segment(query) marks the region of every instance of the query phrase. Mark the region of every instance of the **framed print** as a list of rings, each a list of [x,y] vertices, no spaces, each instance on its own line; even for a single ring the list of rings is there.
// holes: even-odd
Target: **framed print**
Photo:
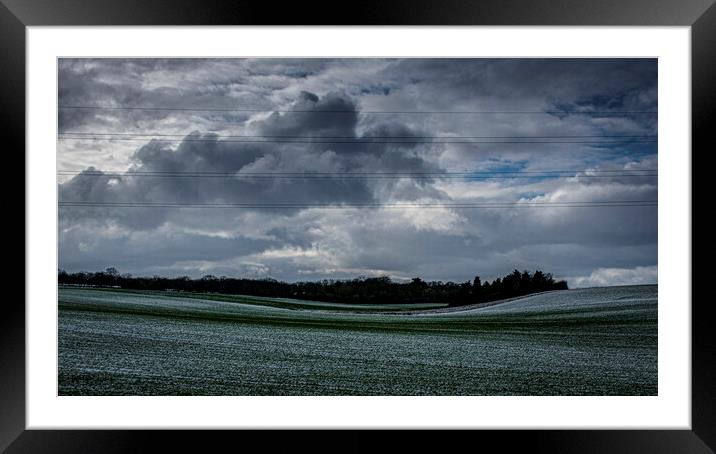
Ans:
[[[504,439],[504,430],[516,430],[512,447],[539,445],[537,450],[708,452],[716,445],[709,307],[691,296],[692,138],[704,140],[707,119],[713,111],[714,7],[707,2],[642,8],[637,1],[612,9],[583,2],[535,15],[531,8],[419,3],[408,10],[387,2],[320,25],[305,12],[277,16],[265,6],[242,4],[143,6],[7,1],[2,12],[4,119],[25,159],[26,303],[8,308],[3,335],[3,446],[9,452],[147,450],[172,438],[185,450],[234,440],[234,431],[166,432],[146,429],[332,429],[330,437],[352,450],[371,449],[373,429],[465,429],[454,436]],[[447,435],[382,431],[387,446],[428,446]],[[288,438],[308,443],[310,432],[292,432]],[[261,440],[267,432],[244,431],[238,436]]]

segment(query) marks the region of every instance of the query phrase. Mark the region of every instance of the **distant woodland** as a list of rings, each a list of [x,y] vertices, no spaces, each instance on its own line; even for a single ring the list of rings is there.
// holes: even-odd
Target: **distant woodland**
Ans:
[[[70,273],[58,270],[58,285],[105,287],[140,290],[196,292],[203,293],[218,293],[270,297],[278,297],[339,303],[362,304],[443,303],[455,306],[486,302],[552,290],[564,290],[568,288],[566,281],[556,281],[551,274],[538,270],[533,273],[515,270],[504,277],[483,282],[478,275],[472,281],[462,282],[425,281],[417,277],[408,282],[394,282],[388,277],[363,277],[347,280],[327,280],[289,283],[271,279],[247,279],[208,275],[198,279],[183,277],[169,278],[156,276],[150,277],[134,277],[128,274],[121,274],[113,267],[103,271]]]

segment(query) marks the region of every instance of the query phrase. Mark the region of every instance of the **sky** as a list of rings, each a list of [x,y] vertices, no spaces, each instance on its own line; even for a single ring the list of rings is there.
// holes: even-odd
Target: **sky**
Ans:
[[[109,267],[138,276],[225,276],[293,281],[381,276],[402,280],[414,277],[441,281],[491,280],[513,271],[542,269],[576,287],[657,283],[657,59],[445,59],[59,59],[58,122],[59,267],[69,272],[102,270]]]

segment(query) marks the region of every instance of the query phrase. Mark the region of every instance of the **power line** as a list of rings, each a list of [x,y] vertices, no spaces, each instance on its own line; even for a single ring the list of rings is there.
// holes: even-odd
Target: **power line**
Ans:
[[[500,173],[505,174],[534,174],[557,173],[576,173],[580,172],[603,173],[644,172],[656,172],[659,170],[650,168],[648,169],[574,169],[552,170],[538,170],[532,171],[520,170],[516,171],[510,170],[481,170],[457,172],[352,172],[243,172],[240,174],[244,175],[443,175],[448,174],[463,175]],[[236,172],[223,172],[197,171],[193,172],[173,171],[136,171],[112,170],[100,171],[72,170],[66,169],[64,170],[59,170],[58,173],[80,173],[84,172],[89,173],[103,174],[114,173],[141,174],[181,174],[185,173],[198,174],[225,175],[236,175]]]
[[[657,200],[635,200],[633,201],[608,201],[592,202],[588,201],[576,202],[517,202],[451,203],[376,203],[354,204],[320,204],[298,203],[294,204],[282,203],[272,204],[260,203],[171,203],[159,202],[155,203],[145,202],[95,202],[63,201],[58,202],[60,207],[97,207],[120,208],[233,208],[256,209],[286,209],[309,208],[336,209],[367,208],[454,208],[458,209],[481,208],[493,208],[497,209],[516,208],[566,208],[571,207],[575,208],[598,207],[640,207],[645,206],[649,207],[659,205]]]
[[[59,109],[111,110],[146,111],[177,111],[200,112],[253,112],[257,113],[266,112],[289,113],[320,113],[343,114],[448,114],[452,115],[467,114],[541,114],[564,115],[652,115],[659,113],[656,111],[590,111],[556,110],[528,111],[530,110],[506,111],[411,111],[349,110],[289,109],[233,108],[199,108],[135,106],[131,107],[121,106],[93,106],[71,105],[58,105]]]
[[[590,175],[559,173],[532,174],[522,175],[518,173],[513,174],[487,175],[464,173],[386,174],[367,174],[349,173],[321,174],[301,173],[291,174],[279,173],[275,174],[241,173],[211,173],[191,172],[177,173],[151,172],[128,172],[116,174],[86,171],[82,172],[67,172],[59,171],[58,174],[63,176],[120,178],[127,177],[172,178],[223,178],[252,179],[379,179],[411,178],[416,179],[463,179],[468,180],[499,179],[524,179],[547,178],[587,178],[591,179],[606,178],[630,178],[659,177],[654,173],[628,174],[610,174]]]
[[[414,140],[376,140],[360,138],[355,140],[342,140],[338,141],[332,140],[267,139],[257,140],[242,140],[226,139],[220,141],[222,143],[292,143],[315,144],[345,144],[349,145],[364,144],[622,144],[645,143],[655,143],[659,140],[650,138],[642,139],[616,140],[605,141],[601,140],[561,140],[557,141],[551,140],[488,140],[444,140],[436,141]],[[111,141],[146,141],[148,137],[102,137],[96,136],[76,137],[58,137],[58,140],[91,140],[96,141],[100,140]],[[195,138],[187,137],[181,138],[177,137],[172,139],[162,138],[152,138],[153,141],[162,142],[172,142],[176,141],[187,142],[219,142],[217,138]]]
[[[210,131],[203,134],[213,134],[217,138],[259,138],[282,139],[366,139],[416,139],[414,140],[423,139],[535,139],[558,138],[566,139],[575,138],[631,138],[656,139],[658,135],[606,135],[602,134],[598,135],[552,135],[530,136],[447,136],[374,136],[354,137],[356,136],[317,136],[295,135],[220,135]],[[88,136],[92,137],[96,136],[143,137],[175,137],[182,138],[190,136],[187,134],[138,133],[110,133],[88,132],[75,131],[77,132],[60,132],[59,135],[82,136]]]

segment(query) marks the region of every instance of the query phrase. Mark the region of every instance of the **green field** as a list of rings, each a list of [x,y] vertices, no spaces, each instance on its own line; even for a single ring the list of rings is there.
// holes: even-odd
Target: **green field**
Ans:
[[[59,288],[59,395],[657,395],[657,286],[632,286],[559,291],[525,297],[487,307],[455,310],[423,305],[366,306],[228,295],[71,288]]]

